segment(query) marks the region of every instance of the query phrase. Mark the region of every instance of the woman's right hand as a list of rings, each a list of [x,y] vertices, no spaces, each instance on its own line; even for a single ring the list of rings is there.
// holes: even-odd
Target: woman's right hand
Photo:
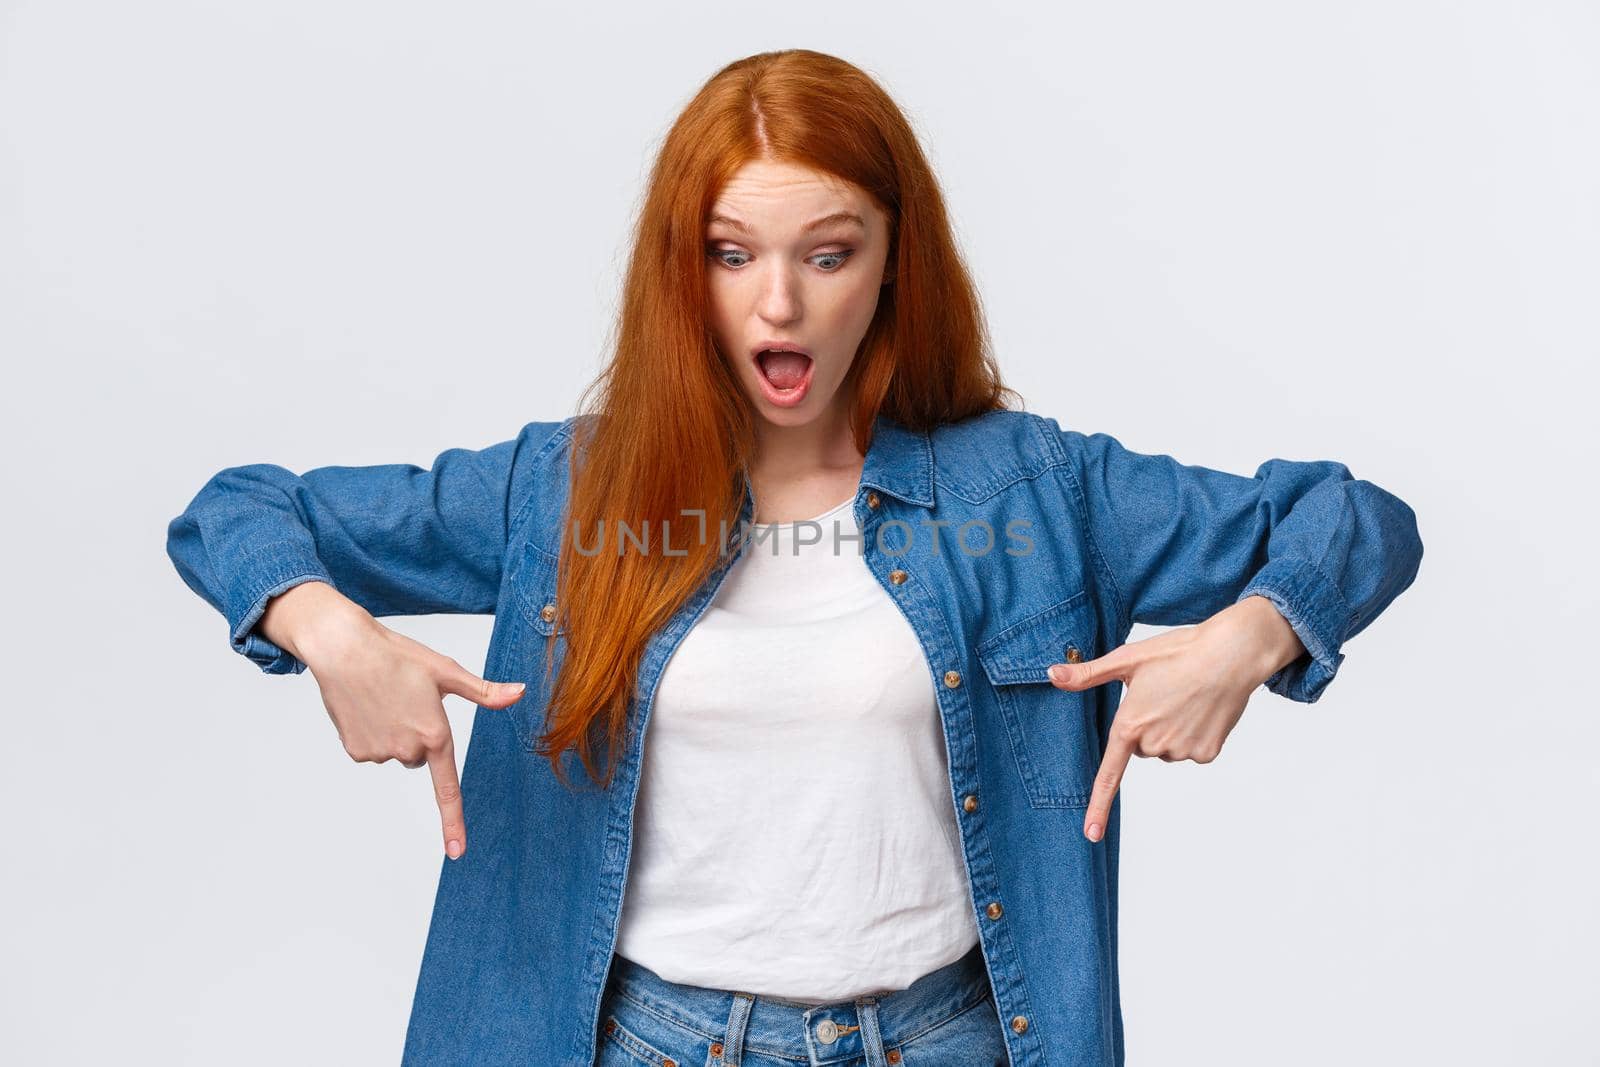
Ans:
[[[358,762],[382,763],[394,758],[407,768],[429,767],[441,818],[446,852],[453,860],[464,853],[467,839],[451,729],[441,699],[449,692],[490,708],[505,708],[522,697],[524,684],[489,682],[466,670],[459,662],[381,624],[370,613],[323,581],[309,581],[272,598],[259,624],[262,634],[304,662],[320,686],[323,702],[350,757]]]

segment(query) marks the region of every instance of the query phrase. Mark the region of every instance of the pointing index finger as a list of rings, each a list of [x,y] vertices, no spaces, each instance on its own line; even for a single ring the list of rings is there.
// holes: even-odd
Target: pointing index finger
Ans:
[[[1101,839],[1109,819],[1110,808],[1133,752],[1133,742],[1114,728],[1110,733],[1106,750],[1095,778],[1092,793],[1086,814],[1084,831],[1089,840],[1097,842]]]
[[[462,800],[453,749],[453,740],[447,735],[443,745],[429,751],[428,764],[441,817],[447,855],[456,860],[463,854],[466,842]]]

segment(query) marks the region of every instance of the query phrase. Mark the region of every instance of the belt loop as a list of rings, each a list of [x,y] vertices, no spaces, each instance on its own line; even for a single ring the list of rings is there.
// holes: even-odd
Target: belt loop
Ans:
[[[875,998],[857,998],[855,1005],[867,1067],[888,1067],[881,1033],[879,1027],[878,1006]]]
[[[754,997],[748,994],[735,992],[733,1003],[726,1026],[723,1044],[723,1064],[727,1067],[739,1067],[742,1061],[746,1028],[754,1002]]]

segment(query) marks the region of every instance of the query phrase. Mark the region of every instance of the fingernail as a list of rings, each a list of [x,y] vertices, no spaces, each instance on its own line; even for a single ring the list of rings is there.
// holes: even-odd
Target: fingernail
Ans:
[[[1088,828],[1088,836],[1091,841],[1098,841],[1100,838],[1100,825],[1097,823],[1091,823]]]
[[[1061,664],[1050,666],[1048,673],[1053,680],[1060,682],[1065,682],[1069,680],[1070,676],[1070,671],[1067,665]]]
[[[526,689],[526,683],[522,683],[518,682],[512,687],[514,692],[521,694]]]
[[[462,850],[462,846],[458,840],[452,839],[447,842],[447,853],[453,860],[460,857]]]

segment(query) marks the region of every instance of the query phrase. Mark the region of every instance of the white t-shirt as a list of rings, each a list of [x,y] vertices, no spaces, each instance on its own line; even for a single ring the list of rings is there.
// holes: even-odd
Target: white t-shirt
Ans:
[[[961,957],[978,939],[956,824],[933,678],[916,634],[861,559],[862,543],[835,537],[859,532],[850,500],[811,520],[754,526],[766,536],[748,543],[715,597],[675,650],[660,680],[648,726],[616,952],[672,981],[814,1004],[903,989],[919,977]]]

